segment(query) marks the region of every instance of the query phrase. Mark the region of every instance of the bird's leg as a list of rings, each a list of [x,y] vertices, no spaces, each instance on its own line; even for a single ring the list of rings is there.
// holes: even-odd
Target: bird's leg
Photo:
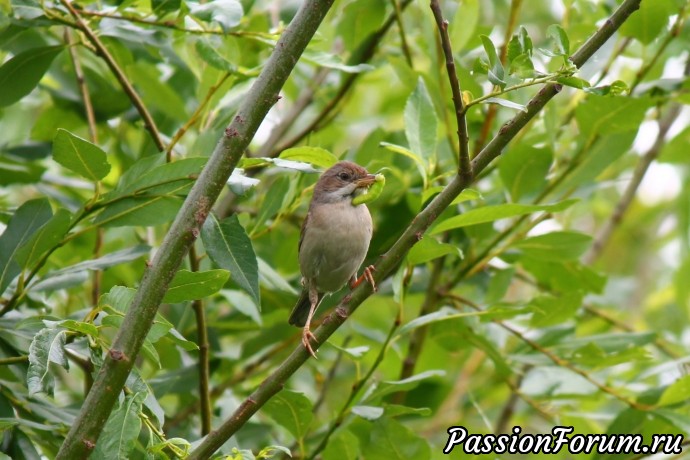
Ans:
[[[316,341],[316,338],[310,330],[310,324],[315,311],[318,304],[318,292],[313,286],[309,286],[309,294],[310,308],[308,316],[303,329],[302,342],[305,347],[310,354],[315,358],[316,358],[315,352],[311,346],[310,340]]]
[[[373,277],[373,272],[376,271],[374,264],[369,266],[365,267],[361,276],[357,278],[356,275],[357,274],[353,275],[349,283],[350,288],[353,289],[360,285],[364,280],[370,283],[374,291],[378,291]]]

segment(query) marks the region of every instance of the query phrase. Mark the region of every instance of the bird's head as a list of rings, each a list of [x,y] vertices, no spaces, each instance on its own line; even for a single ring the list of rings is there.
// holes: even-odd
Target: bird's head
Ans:
[[[336,202],[349,199],[349,200],[362,193],[375,182],[376,176],[368,173],[366,169],[354,163],[347,161],[340,161],[324,172],[315,186],[314,195],[314,200],[321,202]]]

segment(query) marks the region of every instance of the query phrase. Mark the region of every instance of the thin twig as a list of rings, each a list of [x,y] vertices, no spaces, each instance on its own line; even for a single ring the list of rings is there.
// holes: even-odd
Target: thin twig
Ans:
[[[171,158],[173,150],[175,146],[193,125],[197,123],[202,113],[205,109],[214,95],[218,90],[232,74],[226,72],[217,83],[210,87],[201,103],[197,107],[194,112],[187,121],[175,132],[166,149],[166,157]]]
[[[402,10],[398,1],[399,0],[390,0],[393,6],[396,23],[397,23],[400,36],[401,43],[401,47],[407,63],[410,68],[413,68],[413,62],[411,53],[407,42],[405,30],[402,15]]]
[[[145,126],[159,152],[165,151],[165,147],[155,123],[140,97],[126,76],[113,57],[102,42],[86,23],[81,16],[73,6],[69,0],[60,0],[73,16],[78,27],[86,36],[109,67],[137,110],[144,121]]]
[[[75,74],[77,82],[82,98],[84,105],[84,109],[87,120],[91,142],[98,144],[98,135],[94,111],[92,103],[79,57],[75,46],[73,46],[71,30],[66,28],[64,32],[65,40],[67,44],[72,62],[74,66]]]
[[[199,392],[200,412],[202,425],[201,429],[202,435],[208,434],[211,430],[211,400],[209,391],[210,385],[210,359],[208,334],[205,310],[203,300],[197,299],[192,302],[192,307],[194,311],[196,320],[197,342],[199,349],[198,371],[199,375]],[[195,272],[199,271],[199,259],[197,256],[195,247],[193,244],[190,248],[188,257],[191,271]]]
[[[442,47],[445,57],[445,63],[448,76],[453,97],[452,97],[455,109],[459,149],[458,174],[464,177],[467,182],[471,182],[473,177],[472,166],[470,162],[469,149],[469,140],[464,103],[462,97],[462,93],[457,75],[452,49],[448,32],[448,21],[443,18],[442,12],[439,4],[439,0],[431,0],[430,6],[434,16],[440,36]]]

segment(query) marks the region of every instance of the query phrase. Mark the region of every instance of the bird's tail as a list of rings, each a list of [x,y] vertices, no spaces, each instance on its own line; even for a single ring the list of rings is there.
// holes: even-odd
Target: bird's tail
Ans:
[[[309,298],[309,293],[307,289],[303,289],[298,300],[291,313],[288,322],[292,325],[299,327],[304,327],[308,317],[311,305]],[[319,298],[316,309],[323,298],[323,294],[319,293]]]

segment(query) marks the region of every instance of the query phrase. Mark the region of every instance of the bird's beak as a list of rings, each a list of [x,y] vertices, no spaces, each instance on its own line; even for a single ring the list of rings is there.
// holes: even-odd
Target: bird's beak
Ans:
[[[370,186],[375,182],[376,178],[376,176],[372,174],[367,174],[366,176],[360,179],[356,182],[356,186],[359,188],[369,187]]]

